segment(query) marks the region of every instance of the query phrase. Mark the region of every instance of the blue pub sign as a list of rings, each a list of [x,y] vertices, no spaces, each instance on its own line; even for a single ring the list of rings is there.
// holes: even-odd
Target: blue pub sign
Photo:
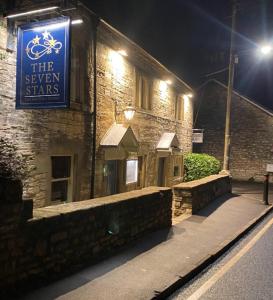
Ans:
[[[70,52],[70,21],[69,17],[62,17],[49,20],[22,25],[18,31],[17,56],[16,98],[16,108],[60,108],[69,107],[69,70],[70,60],[69,56]]]

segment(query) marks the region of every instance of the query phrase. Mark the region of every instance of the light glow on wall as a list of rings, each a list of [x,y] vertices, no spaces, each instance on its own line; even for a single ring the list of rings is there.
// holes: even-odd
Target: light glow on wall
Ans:
[[[185,95],[183,95],[184,103],[184,112],[186,117],[188,117],[191,113],[192,109],[191,111],[191,102],[189,94]]]
[[[118,52],[111,50],[109,52],[109,60],[111,68],[111,71],[117,81],[122,81],[123,77],[125,73],[125,65],[124,58]]]
[[[185,102],[188,101],[189,101],[190,97],[187,95],[183,95],[183,98]]]
[[[167,85],[166,81],[160,81],[159,86],[160,94],[160,98],[164,100],[166,100],[168,95],[168,83]]]

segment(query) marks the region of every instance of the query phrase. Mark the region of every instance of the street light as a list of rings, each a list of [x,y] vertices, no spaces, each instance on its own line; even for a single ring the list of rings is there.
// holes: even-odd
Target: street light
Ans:
[[[266,56],[271,54],[272,52],[272,46],[270,45],[263,45],[263,47],[262,45],[260,49],[259,49],[261,54]]]
[[[230,48],[230,52],[229,69],[228,67],[229,73],[228,82],[227,97],[226,112],[225,129],[224,148],[223,169],[221,173],[230,175],[229,165],[230,161],[230,130],[231,108],[231,103],[233,90],[234,76],[235,64],[239,63],[238,62],[238,53],[236,54],[234,50],[235,29],[236,25],[237,4],[237,0],[233,0],[232,17],[231,39]],[[264,45],[259,48],[260,52],[263,56],[267,56],[271,53],[273,49],[270,45]]]

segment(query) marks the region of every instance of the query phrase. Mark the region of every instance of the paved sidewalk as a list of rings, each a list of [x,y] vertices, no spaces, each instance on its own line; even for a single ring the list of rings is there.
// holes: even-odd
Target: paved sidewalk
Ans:
[[[193,216],[177,224],[168,230],[164,230],[151,234],[123,252],[96,265],[90,267],[74,275],[31,293],[24,299],[88,299],[123,300],[151,299],[156,296],[163,297],[174,288],[186,281],[195,273],[205,266],[241,235],[267,212],[271,210],[272,206],[266,207],[261,203],[262,195],[262,185],[250,185],[239,183],[234,183],[233,195],[231,195],[217,199],[214,203]],[[271,204],[273,199],[273,189],[271,185],[270,190],[270,198]]]

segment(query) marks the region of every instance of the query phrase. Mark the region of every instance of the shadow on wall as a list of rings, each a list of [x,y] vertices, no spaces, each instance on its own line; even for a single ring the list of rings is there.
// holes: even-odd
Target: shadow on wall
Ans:
[[[41,288],[31,293],[31,298],[26,295],[26,299],[31,300],[31,299],[35,300],[39,298],[41,300],[45,300],[54,299],[58,297],[68,293],[83,286],[88,283],[121,266],[131,260],[135,257],[139,255],[148,251],[159,244],[168,240],[172,238],[174,229],[170,228],[166,229],[156,231],[156,232],[147,234],[139,241],[132,243],[125,248],[117,255],[106,260],[104,260],[103,264],[94,265],[86,268],[74,275],[69,276],[61,281],[51,284],[49,287]],[[43,293],[44,290],[47,293]]]

